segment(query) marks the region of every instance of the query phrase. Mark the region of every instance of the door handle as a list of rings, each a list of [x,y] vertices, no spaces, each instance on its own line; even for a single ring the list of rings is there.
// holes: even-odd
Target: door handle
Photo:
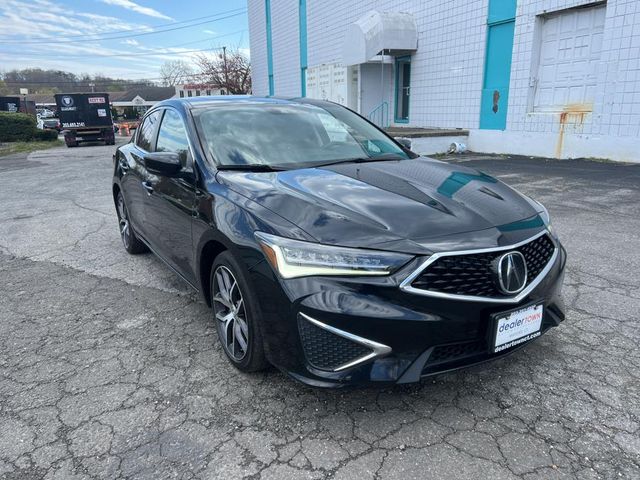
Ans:
[[[142,184],[143,188],[146,190],[149,195],[153,193],[154,190],[153,187],[150,182],[147,181],[143,181]]]

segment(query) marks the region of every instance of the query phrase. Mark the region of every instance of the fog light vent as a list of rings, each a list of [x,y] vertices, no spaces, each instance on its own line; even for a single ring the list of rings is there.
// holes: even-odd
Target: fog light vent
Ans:
[[[300,312],[298,319],[298,325],[302,344],[307,361],[315,368],[322,370],[337,371],[346,369],[391,352],[391,348],[387,346],[359,336],[343,331],[314,319]]]
[[[298,322],[300,334],[306,358],[311,365],[319,369],[333,371],[344,365],[348,364],[359,358],[366,356],[373,352],[369,348],[332,333],[325,329],[321,328],[301,317]]]

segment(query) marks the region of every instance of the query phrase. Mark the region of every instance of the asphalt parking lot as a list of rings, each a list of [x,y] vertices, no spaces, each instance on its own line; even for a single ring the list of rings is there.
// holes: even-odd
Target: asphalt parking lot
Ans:
[[[640,478],[640,351],[639,346],[640,274],[640,165],[465,155],[453,159],[495,175],[546,204],[569,253],[565,293],[568,317],[562,326],[507,358],[483,366],[431,378],[420,385],[381,389],[337,391],[311,390],[274,371],[244,376],[225,361],[207,307],[151,254],[131,258],[121,247],[111,195],[112,147],[84,146],[74,149],[59,148],[0,160],[0,477],[9,479],[160,478],[200,479],[219,478],[469,479]]]

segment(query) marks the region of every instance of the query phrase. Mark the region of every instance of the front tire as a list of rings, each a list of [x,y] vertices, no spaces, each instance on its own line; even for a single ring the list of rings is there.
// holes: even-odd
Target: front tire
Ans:
[[[259,322],[259,307],[249,283],[245,277],[240,266],[229,252],[223,252],[215,259],[211,272],[211,298],[213,317],[220,342],[228,359],[235,367],[244,372],[253,372],[265,369],[268,365],[264,352],[263,342]]]
[[[116,203],[121,239],[126,251],[130,254],[138,254],[146,252],[148,250],[145,244],[138,238],[133,230],[129,219],[128,212],[122,193],[118,192],[116,199]]]

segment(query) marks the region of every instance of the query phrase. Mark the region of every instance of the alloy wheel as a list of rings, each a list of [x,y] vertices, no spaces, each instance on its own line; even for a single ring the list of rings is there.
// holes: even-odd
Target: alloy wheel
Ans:
[[[226,267],[221,265],[216,270],[213,276],[213,302],[215,318],[222,342],[226,352],[234,361],[239,362],[246,356],[249,348],[249,341],[247,317],[243,297],[238,283],[232,272]]]
[[[131,228],[129,222],[126,208],[122,194],[118,195],[118,203],[117,205],[119,221],[119,227],[121,236],[124,246],[128,249],[131,243]]]

